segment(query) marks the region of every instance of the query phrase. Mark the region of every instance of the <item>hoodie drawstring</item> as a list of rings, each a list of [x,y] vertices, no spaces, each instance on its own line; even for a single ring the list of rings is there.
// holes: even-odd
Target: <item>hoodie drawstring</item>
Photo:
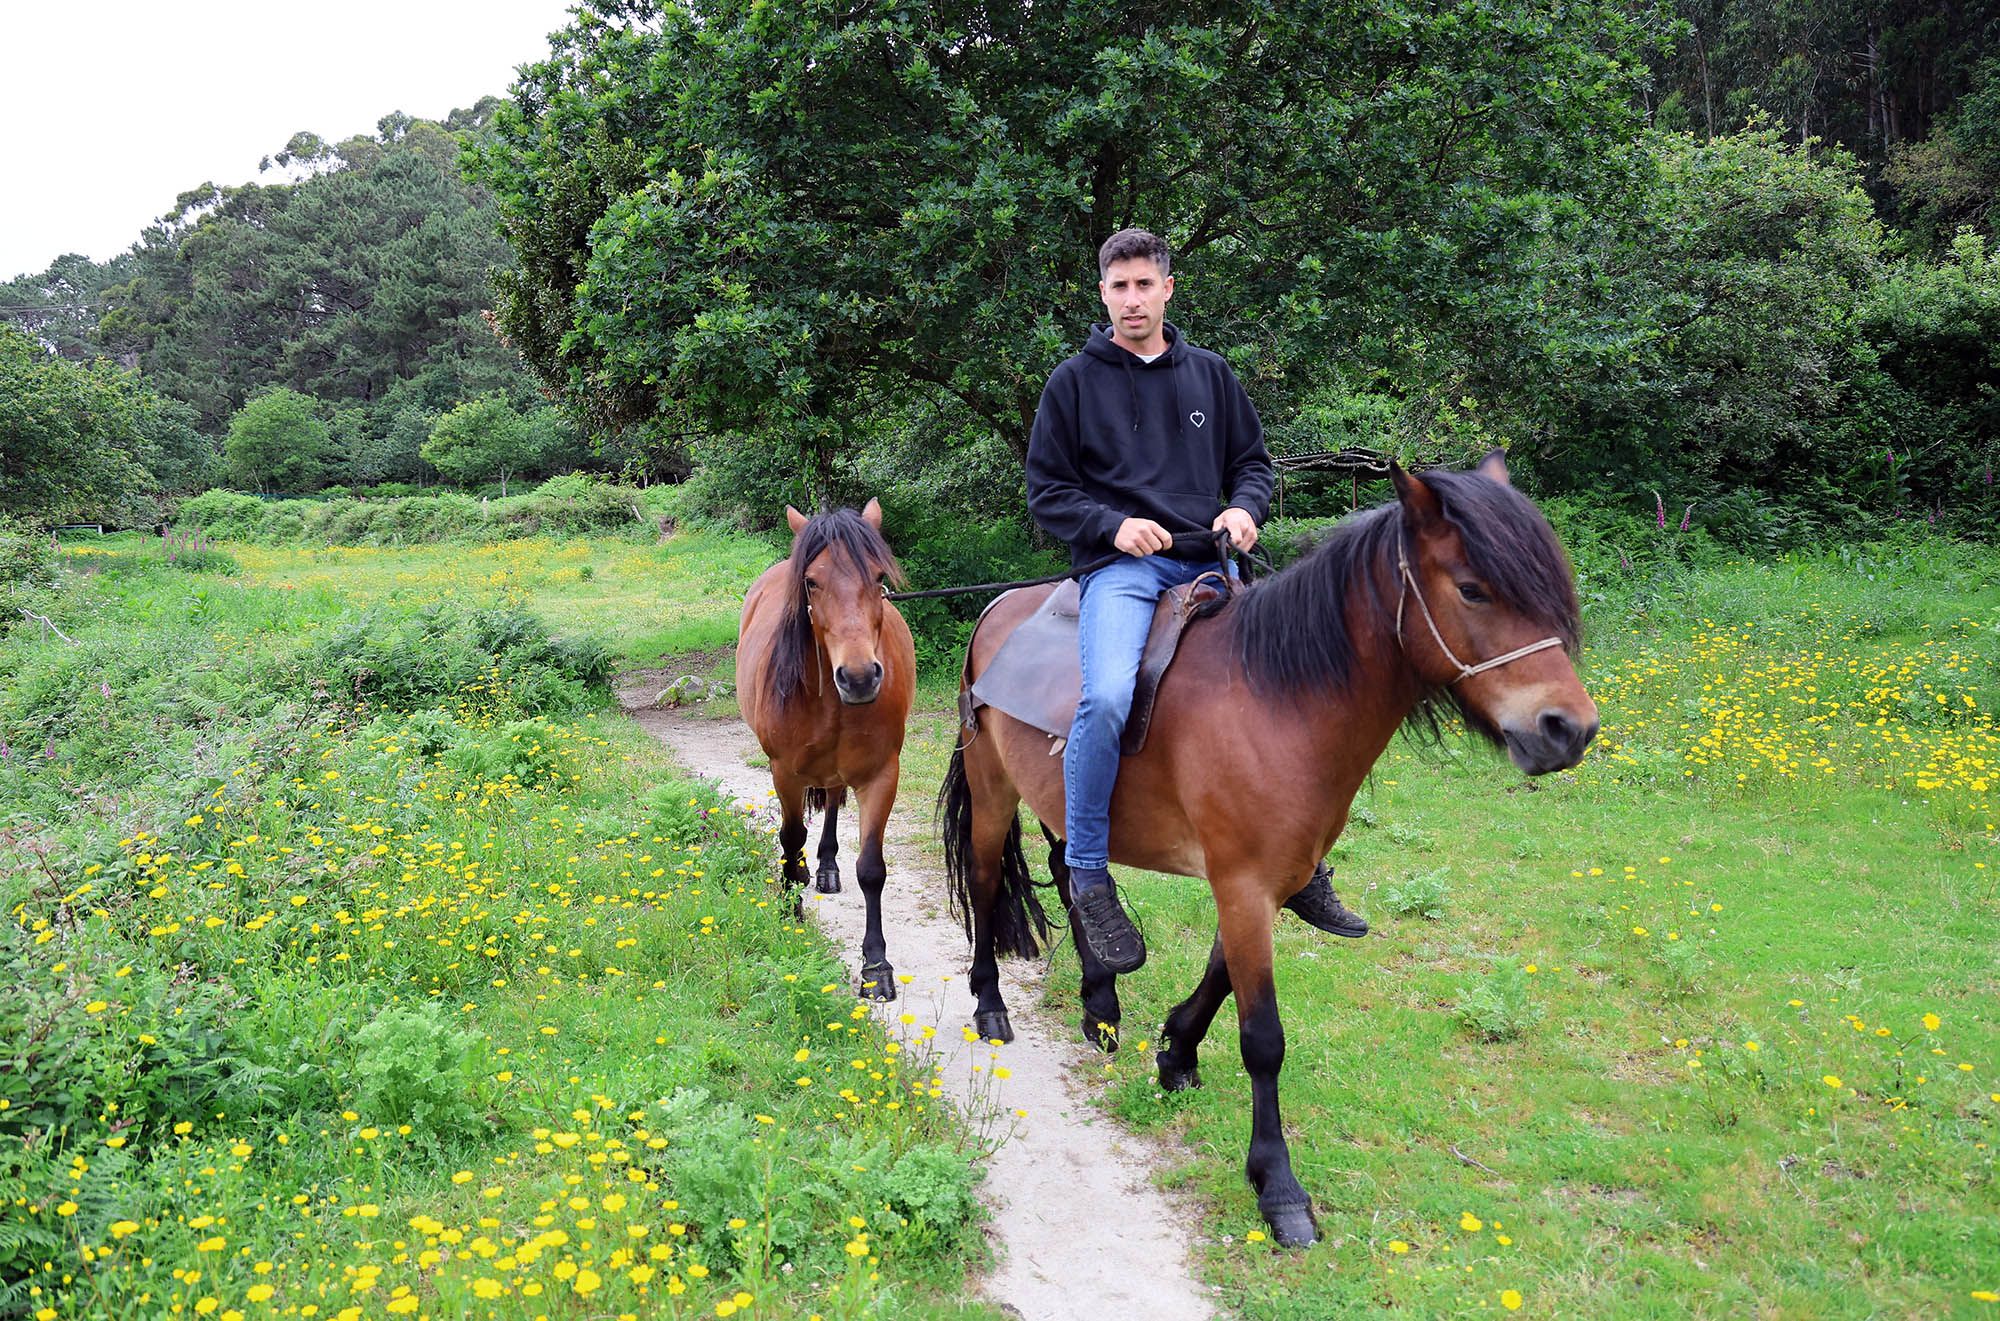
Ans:
[[[1165,354],[1174,395],[1177,435],[1184,438],[1186,417],[1182,404],[1178,373],[1179,357],[1175,352],[1176,343],[1170,342]],[[1136,387],[1136,376],[1132,361],[1134,355],[1128,352],[1119,355],[1127,378],[1129,399],[1131,403],[1132,429],[1136,434],[1141,428],[1140,405]]]
[[[1132,354],[1127,353],[1121,355],[1128,386],[1128,391],[1131,403],[1132,429],[1136,434],[1140,429],[1140,415],[1139,402],[1136,389],[1136,379],[1131,361]]]

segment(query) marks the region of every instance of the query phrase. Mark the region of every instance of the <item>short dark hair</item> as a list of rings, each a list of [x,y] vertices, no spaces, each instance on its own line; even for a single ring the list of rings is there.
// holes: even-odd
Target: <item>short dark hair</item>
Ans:
[[[1135,258],[1149,258],[1156,262],[1163,277],[1171,273],[1170,250],[1166,242],[1155,234],[1140,228],[1127,228],[1114,233],[1101,246],[1097,255],[1101,280],[1111,264],[1117,261]]]

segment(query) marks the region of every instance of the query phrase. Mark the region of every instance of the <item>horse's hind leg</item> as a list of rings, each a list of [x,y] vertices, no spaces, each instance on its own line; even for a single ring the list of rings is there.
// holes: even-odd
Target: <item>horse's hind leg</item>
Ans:
[[[815,888],[821,894],[838,894],[842,889],[838,861],[837,818],[847,793],[842,787],[824,790],[825,804],[825,816],[818,849]]]
[[[892,756],[874,779],[858,789],[861,844],[854,871],[865,901],[866,915],[861,951],[863,959],[859,995],[864,999],[887,1002],[897,998],[895,971],[887,959],[881,904],[887,874],[882,841],[895,796],[899,775],[899,761]],[[827,834],[830,839],[839,798],[829,795]],[[826,865],[827,855],[822,853],[822,866]],[[834,889],[839,888],[836,870]],[[823,870],[821,888],[826,889]]]
[[[981,1039],[1009,1042],[1014,1036],[998,981],[996,918],[1010,847],[1019,852],[1017,815],[1020,797],[997,758],[990,738],[978,738],[953,756],[940,797],[940,813],[945,836],[946,859],[956,903],[964,914],[972,951],[968,982],[975,997],[974,1029]]]
[[[1117,1051],[1121,1009],[1116,990],[1116,976],[1093,955],[1072,911],[1070,921],[1074,948],[1080,957],[1082,1010],[1081,1029],[1084,1040],[1106,1054]],[[1066,862],[1064,845],[1044,824],[1043,833],[1050,847],[1049,866],[1060,900],[1068,912],[1071,905],[1070,872]]]
[[[1180,1091],[1199,1086],[1198,1050],[1218,1010],[1231,991],[1231,980],[1219,934],[1214,942],[1204,975],[1189,997],[1171,1011],[1162,1029],[1163,1047],[1156,1056],[1159,1082],[1164,1091]]]

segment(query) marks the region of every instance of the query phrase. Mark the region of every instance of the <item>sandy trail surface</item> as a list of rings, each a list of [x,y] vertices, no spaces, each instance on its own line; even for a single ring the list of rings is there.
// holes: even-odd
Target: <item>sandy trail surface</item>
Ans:
[[[1025,1321],[1096,1321],[1142,1317],[1147,1321],[1201,1321],[1217,1314],[1209,1292],[1190,1278],[1186,1249],[1198,1216],[1154,1185],[1155,1154],[1093,1105],[1071,1075],[1094,1057],[1071,1026],[1040,1013],[1042,967],[1021,960],[1003,962],[1002,975],[1016,1040],[1002,1048],[963,1040],[974,1007],[966,979],[971,957],[962,928],[947,910],[945,881],[923,858],[921,842],[929,830],[927,794],[905,782],[884,843],[889,872],[883,899],[888,958],[904,981],[897,1001],[874,1009],[889,1033],[912,1041],[930,1024],[947,1095],[990,1134],[1008,1134],[988,1162],[982,1196],[991,1210],[998,1269],[981,1284],[984,1296]],[[741,721],[719,721],[650,706],[665,680],[645,671],[622,678],[617,691],[625,710],[690,770],[755,806],[771,805],[769,774],[746,763],[760,749]],[[858,969],[864,905],[851,870],[858,850],[851,807],[841,817],[843,892],[829,897],[807,890],[806,910],[833,938],[853,975]]]

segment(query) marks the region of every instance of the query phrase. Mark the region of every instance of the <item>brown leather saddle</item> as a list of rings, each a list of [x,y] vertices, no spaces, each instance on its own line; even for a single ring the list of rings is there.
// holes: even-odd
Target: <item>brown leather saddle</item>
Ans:
[[[989,705],[1059,739],[1067,739],[1080,699],[1082,682],[1078,641],[1080,585],[1075,579],[1064,580],[1035,613],[1008,637],[980,677],[960,697],[960,720],[967,735],[978,729],[977,709]],[[1144,746],[1160,681],[1173,661],[1186,626],[1221,609],[1229,597],[1229,587],[1218,572],[1210,572],[1161,594],[1139,666],[1132,706],[1121,740],[1122,755],[1136,755]]]

